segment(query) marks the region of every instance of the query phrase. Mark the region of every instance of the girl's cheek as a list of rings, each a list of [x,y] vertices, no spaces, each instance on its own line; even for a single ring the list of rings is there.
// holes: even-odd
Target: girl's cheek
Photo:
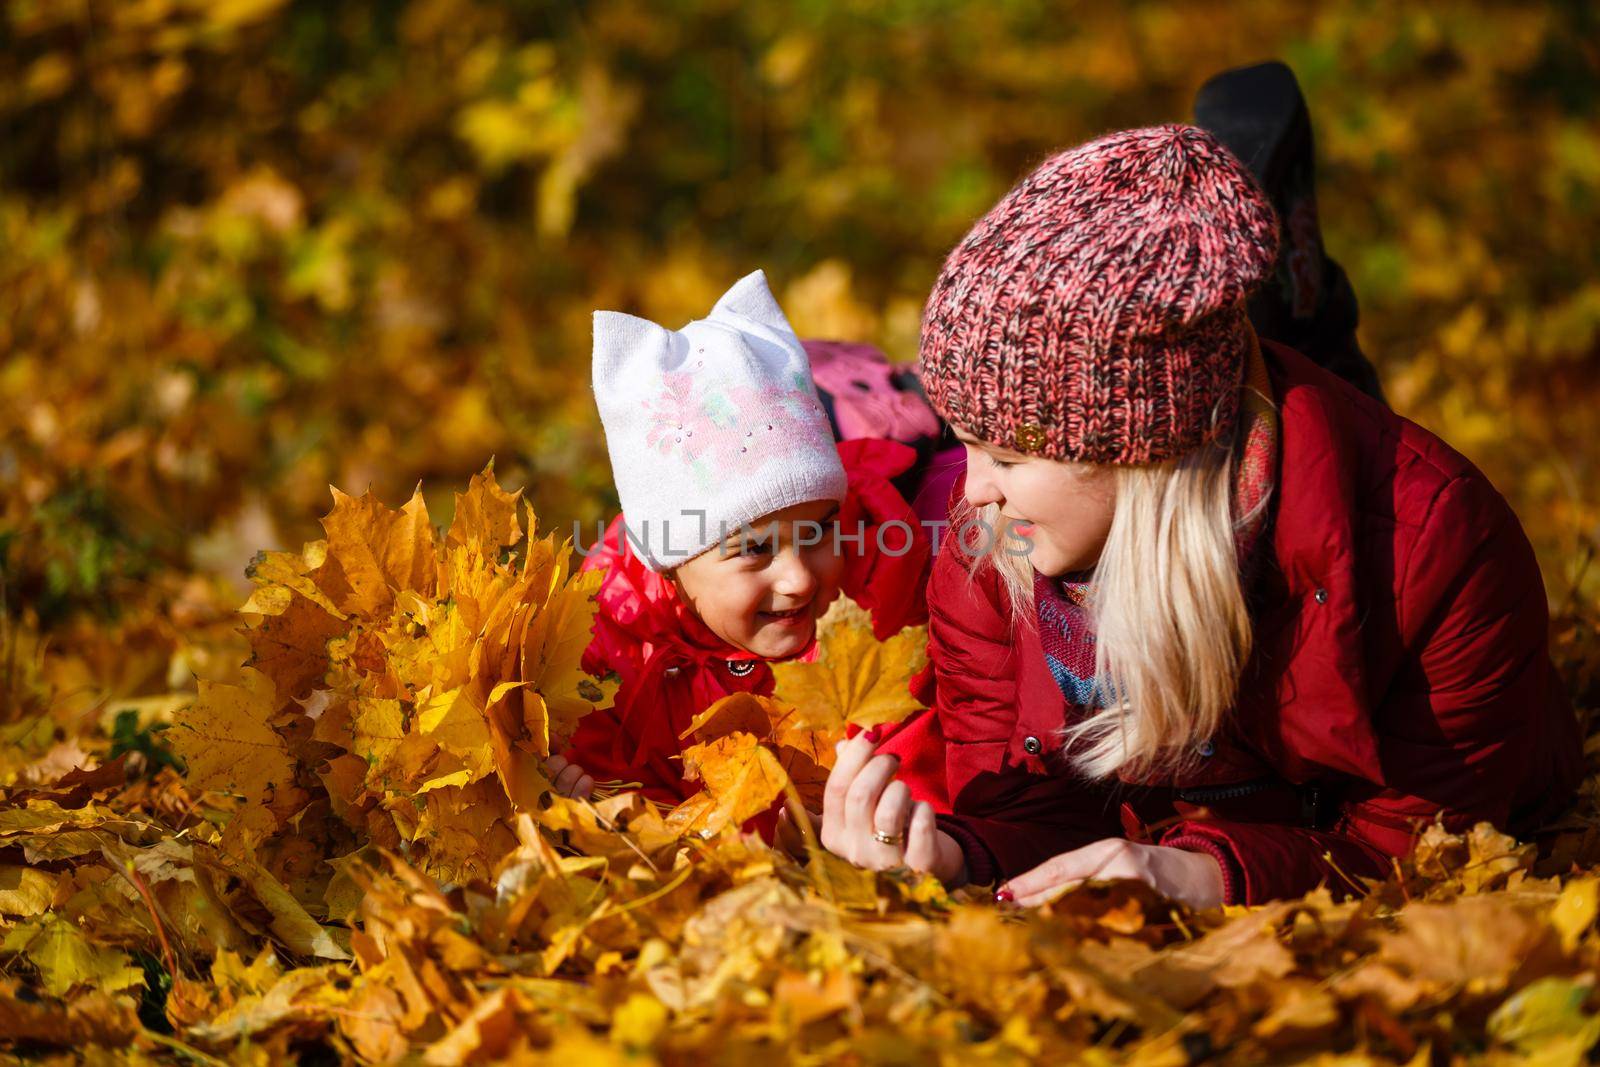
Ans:
[[[770,570],[762,575],[759,580],[752,581],[741,594],[741,605],[745,615],[752,627],[759,627],[762,621],[759,616],[763,608],[778,598],[776,583]]]
[[[710,581],[701,600],[702,619],[712,625],[712,629],[725,638],[741,639],[750,629],[761,594],[749,575],[741,574],[731,565]]]
[[[808,553],[807,564],[817,588],[817,595],[831,601],[833,595],[837,593],[844,567],[844,558],[832,544],[824,544]]]

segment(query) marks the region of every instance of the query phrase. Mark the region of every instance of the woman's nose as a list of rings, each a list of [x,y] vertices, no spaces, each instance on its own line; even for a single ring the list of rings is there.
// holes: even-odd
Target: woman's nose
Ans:
[[[981,468],[984,465],[968,461],[964,495],[968,504],[975,508],[991,504],[1003,503],[1004,498],[994,480]]]

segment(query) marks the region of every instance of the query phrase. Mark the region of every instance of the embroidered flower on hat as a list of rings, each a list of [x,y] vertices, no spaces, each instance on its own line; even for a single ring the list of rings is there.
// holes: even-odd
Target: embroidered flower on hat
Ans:
[[[709,443],[711,423],[702,404],[696,401],[694,379],[690,374],[679,372],[664,374],[660,393],[653,399],[645,401],[644,406],[654,420],[646,434],[646,443],[662,454],[679,454],[688,461],[696,459]]]

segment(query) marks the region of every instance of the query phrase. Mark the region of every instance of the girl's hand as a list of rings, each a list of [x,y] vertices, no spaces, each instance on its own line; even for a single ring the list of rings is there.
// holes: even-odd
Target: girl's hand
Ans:
[[[802,860],[807,854],[805,832],[801,827],[800,819],[786,801],[780,810],[775,829],[774,844],[793,858]],[[806,823],[814,833],[822,826],[822,815],[807,808],[804,813]]]
[[[1109,838],[1057,856],[1004,884],[996,894],[997,899],[1029,907],[1053,900],[1067,889],[1086,881],[1130,878],[1144,881],[1168,897],[1198,909],[1221,906],[1224,895],[1223,873],[1216,859],[1203,853]]]
[[[866,732],[837,745],[837,759],[826,783],[820,837],[824,848],[857,865],[874,871],[904,866],[933,874],[949,885],[959,885],[965,878],[965,860],[958,842],[938,829],[932,807],[926,802],[913,802],[908,786],[894,778],[901,760],[895,755],[874,755],[875,743]]]
[[[543,770],[559,794],[566,797],[580,799],[587,799],[591,796],[594,786],[594,779],[575,763],[569,763],[563,756],[551,754],[543,763]]]

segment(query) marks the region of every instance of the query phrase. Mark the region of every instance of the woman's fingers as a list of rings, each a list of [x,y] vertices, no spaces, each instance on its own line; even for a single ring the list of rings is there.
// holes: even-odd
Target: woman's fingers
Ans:
[[[909,788],[903,782],[893,780],[884,785],[871,816],[870,838],[864,845],[867,850],[867,865],[879,869],[901,866],[904,862],[904,846],[912,809],[912,800]]]
[[[1009,891],[1018,905],[1033,906],[1053,900],[1066,890],[1085,881],[1123,877],[1143,877],[1128,861],[1130,851],[1141,847],[1119,838],[1110,838],[1058,855],[1026,873],[1008,881],[1003,888]]]
[[[920,801],[913,804],[907,829],[904,853],[904,864],[914,870],[928,872],[934,870],[938,856],[937,839],[937,822],[933,808],[928,802]]]
[[[824,786],[823,809],[820,824],[820,837],[823,847],[847,859],[854,860],[854,844],[850,835],[846,813],[846,798],[859,772],[871,757],[873,746],[859,735],[855,738],[837,742],[835,763]]]
[[[873,819],[883,792],[899,769],[900,759],[892,755],[880,755],[872,758],[855,777],[845,797],[844,811],[847,830],[853,836],[870,840],[874,828]]]
[[[862,734],[856,737],[839,743],[836,749],[836,759],[825,786],[823,815],[825,820],[840,819],[841,825],[845,814],[845,801],[857,775],[871,758],[875,745]]]
[[[595,782],[592,776],[585,772],[578,780],[574,787],[572,795],[580,799],[589,799],[593,793]]]
[[[546,776],[553,782],[558,775],[568,766],[568,761],[560,755],[552,754],[543,762],[543,770]]]
[[[912,801],[910,789],[903,781],[891,780],[882,791],[872,817],[873,830],[877,833],[904,840],[912,812]]]
[[[1053,899],[1063,889],[1093,877],[1103,868],[1109,858],[1106,846],[1112,842],[1102,841],[1053,857],[1032,869],[1008,881],[1002,889],[1009,891],[1018,905],[1031,906]]]

